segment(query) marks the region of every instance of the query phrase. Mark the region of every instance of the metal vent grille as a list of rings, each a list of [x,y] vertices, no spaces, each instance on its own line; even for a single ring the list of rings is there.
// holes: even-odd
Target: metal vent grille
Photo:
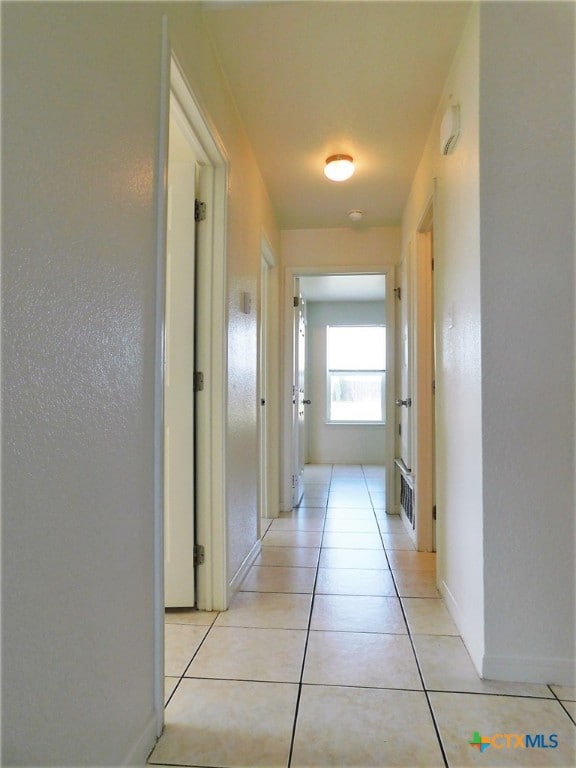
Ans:
[[[400,499],[401,506],[413,529],[415,528],[413,497],[413,489],[402,474],[400,477],[401,488]]]

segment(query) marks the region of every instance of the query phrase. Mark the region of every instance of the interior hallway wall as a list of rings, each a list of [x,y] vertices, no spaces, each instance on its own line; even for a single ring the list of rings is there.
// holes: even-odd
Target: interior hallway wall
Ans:
[[[307,462],[312,463],[369,464],[385,464],[385,425],[327,424],[327,363],[326,350],[328,325],[386,325],[384,302],[308,302],[306,311],[307,321],[307,355],[306,376],[307,382],[306,397],[312,400],[308,407],[306,420],[307,440]]]
[[[484,527],[486,652],[483,673],[492,677],[576,684],[576,645],[574,449],[574,388],[575,126],[575,4],[553,3],[488,3],[481,6],[480,49],[481,262],[484,477]]]
[[[256,313],[241,313],[240,291],[256,293],[263,231],[275,250],[279,246],[274,216],[236,111],[214,59],[197,4],[111,3],[15,3],[2,5],[3,267],[2,644],[2,763],[8,765],[142,765],[157,733],[153,689],[154,415],[156,255],[156,167],[158,153],[162,14],[167,13],[172,43],[186,73],[220,135],[231,163],[228,225],[229,411],[228,473],[230,571],[234,572],[256,541],[257,455],[256,404]]]
[[[403,215],[402,248],[408,254],[410,242],[414,241],[420,221],[434,195],[436,366],[436,436],[437,444],[436,477],[438,572],[439,583],[477,668],[481,669],[484,650],[483,581],[482,437],[480,295],[479,133],[479,58],[478,46],[479,24],[477,11],[473,9],[456,54]],[[442,157],[439,147],[439,129],[444,112],[450,103],[460,104],[461,134],[453,154]]]

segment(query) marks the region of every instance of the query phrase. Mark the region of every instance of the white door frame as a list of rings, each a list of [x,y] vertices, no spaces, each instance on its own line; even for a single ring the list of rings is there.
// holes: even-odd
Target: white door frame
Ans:
[[[433,389],[434,371],[434,341],[433,272],[431,263],[433,255],[433,231],[434,201],[432,197],[426,206],[415,233],[414,264],[414,389],[414,409],[413,432],[415,487],[416,543],[418,551],[434,551],[434,531],[432,509],[434,504],[435,464],[434,393]]]
[[[225,434],[227,397],[226,378],[227,369],[226,316],[226,221],[228,160],[222,144],[196,100],[171,48],[165,17],[163,23],[160,124],[157,175],[157,207],[156,318],[154,441],[154,636],[155,644],[154,679],[157,734],[162,732],[164,713],[164,631],[163,452],[164,329],[165,321],[166,244],[168,132],[171,99],[175,99],[186,116],[197,142],[196,150],[203,166],[200,176],[200,196],[207,206],[206,219],[199,224],[197,240],[197,327],[196,348],[197,370],[204,372],[205,389],[201,393],[196,419],[197,461],[196,488],[196,541],[205,547],[205,563],[201,566],[197,584],[197,605],[200,610],[223,610],[227,608],[227,558],[225,468],[226,445]]]
[[[283,354],[282,417],[283,437],[281,441],[282,453],[281,511],[289,511],[292,507],[292,460],[294,448],[292,390],[294,349],[293,328],[293,301],[296,279],[305,276],[340,275],[364,275],[377,274],[386,276],[386,300],[385,305],[387,334],[386,411],[386,440],[385,451],[386,483],[389,490],[387,497],[388,512],[394,511],[394,439],[395,399],[394,348],[395,332],[394,303],[390,295],[391,290],[394,285],[394,268],[381,265],[349,265],[345,266],[298,266],[286,267],[284,271],[283,308],[283,333],[284,347]]]
[[[261,257],[259,311],[258,322],[258,397],[266,402],[258,406],[259,422],[259,500],[258,535],[260,539],[260,519],[271,517],[270,496],[270,490],[268,480],[268,458],[270,442],[269,435],[269,421],[267,415],[270,406],[269,389],[269,327],[270,303],[269,272],[276,264],[274,254],[267,238],[263,235],[261,239]]]

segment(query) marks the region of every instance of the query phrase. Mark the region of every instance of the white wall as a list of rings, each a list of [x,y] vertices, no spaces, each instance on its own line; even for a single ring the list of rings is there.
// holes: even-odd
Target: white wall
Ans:
[[[574,191],[575,5],[563,3],[486,4],[481,7],[480,130],[481,180],[483,433],[484,447],[484,523],[486,651],[484,671],[487,676],[574,684],[575,664],[574,452],[573,436],[574,412]]]
[[[326,343],[326,325],[385,324],[386,320],[384,302],[307,302],[307,385],[306,396],[312,400],[306,411],[307,441],[307,462],[312,463],[369,464],[384,464],[386,452],[385,437],[386,426],[374,425],[349,425],[327,424]]]
[[[179,58],[223,140],[231,167],[228,227],[230,366],[228,466],[230,576],[255,543],[257,480],[256,377],[256,313],[242,315],[238,301],[241,290],[256,292],[263,230],[276,250],[278,243],[273,214],[234,107],[221,79],[196,4],[19,3],[3,6],[3,299],[2,671],[3,765],[116,765],[143,761],[153,743],[156,726],[153,692],[153,513],[156,249],[155,173],[159,139],[161,15],[168,12],[171,38]]]
[[[438,576],[440,586],[478,670],[482,666],[484,624],[483,607],[482,435],[480,301],[479,141],[478,132],[479,112],[478,13],[473,9],[454,60],[418,171],[404,213],[402,227],[402,248],[407,252],[435,188],[434,203],[436,361],[436,401],[437,465],[436,469]],[[461,135],[453,155],[443,157],[439,150],[439,125],[448,103],[459,103],[461,112]]]

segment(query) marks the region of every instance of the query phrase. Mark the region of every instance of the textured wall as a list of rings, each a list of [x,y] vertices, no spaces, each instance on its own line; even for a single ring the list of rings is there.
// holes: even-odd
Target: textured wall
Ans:
[[[574,456],[573,434],[574,414],[574,191],[575,5],[562,3],[483,4],[481,14],[481,190],[483,399],[486,631],[486,674],[555,682],[574,680],[575,619]]]
[[[159,95],[160,16],[151,9],[143,11],[136,35],[130,9],[96,5],[15,4],[3,8],[3,508],[2,608],[3,764],[47,765],[114,764],[126,757],[152,719],[153,469],[155,236],[154,181]]]
[[[436,367],[436,436],[437,444],[436,477],[438,572],[439,581],[475,664],[481,669],[483,649],[482,451],[480,295],[479,150],[478,15],[473,10],[456,54],[403,217],[403,248],[407,250],[434,191]],[[445,157],[440,154],[439,129],[444,112],[450,102],[459,103],[461,112],[461,134],[453,154]]]
[[[241,314],[240,291],[257,291],[262,232],[277,250],[275,219],[250,149],[203,28],[199,3],[20,3],[2,7],[3,99],[3,451],[2,668],[3,764],[46,765],[118,765],[144,756],[154,739],[153,682],[153,518],[156,232],[155,169],[158,148],[162,14],[167,13],[172,45],[221,138],[230,161],[228,242],[229,390],[228,477],[230,578],[256,541],[256,313]]]

